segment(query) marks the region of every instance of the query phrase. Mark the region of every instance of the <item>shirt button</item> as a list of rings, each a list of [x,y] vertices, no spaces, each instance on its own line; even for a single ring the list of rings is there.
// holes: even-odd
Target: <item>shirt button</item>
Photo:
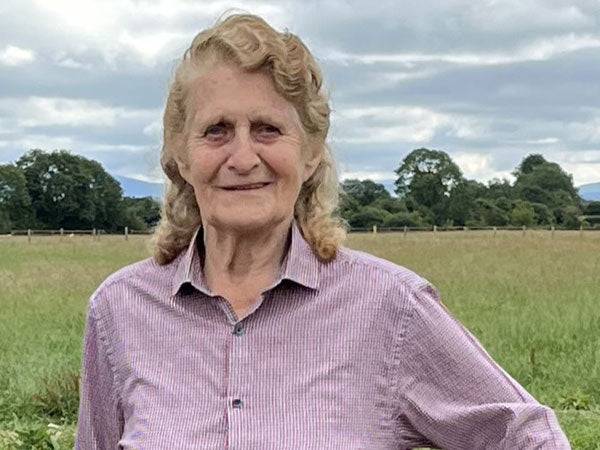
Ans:
[[[237,335],[235,336],[240,336],[244,334],[244,327],[242,323],[238,322],[239,323],[236,323],[233,330],[233,334]]]
[[[233,408],[237,408],[238,409],[242,408],[243,404],[242,400],[240,399],[233,399],[232,404]]]

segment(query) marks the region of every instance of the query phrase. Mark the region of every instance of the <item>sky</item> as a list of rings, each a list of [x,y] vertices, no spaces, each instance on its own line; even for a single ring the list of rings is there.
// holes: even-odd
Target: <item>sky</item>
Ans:
[[[14,162],[30,148],[64,149],[98,161],[112,174],[147,181],[162,181],[159,159],[164,106],[173,69],[195,35],[228,10],[258,14],[279,30],[288,29],[303,39],[322,66],[333,110],[329,140],[344,178],[369,178],[389,186],[395,178],[394,170],[411,150],[422,147],[446,151],[457,163],[466,177],[484,182],[494,178],[511,178],[510,173],[528,153],[540,153],[572,174],[576,185],[600,181],[600,0],[563,1],[553,0],[285,1],[135,0],[2,0],[0,7],[0,164]]]

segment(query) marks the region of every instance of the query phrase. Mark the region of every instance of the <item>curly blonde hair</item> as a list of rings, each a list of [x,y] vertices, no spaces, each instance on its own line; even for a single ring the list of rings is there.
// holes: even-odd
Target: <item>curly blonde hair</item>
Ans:
[[[294,106],[298,113],[305,132],[311,143],[317,143],[317,151],[322,151],[322,158],[314,173],[302,186],[294,208],[294,216],[304,237],[318,257],[325,261],[333,260],[346,236],[345,223],[337,213],[340,190],[336,165],[331,150],[325,142],[330,124],[328,99],[322,88],[322,74],[313,56],[298,37],[288,32],[277,32],[260,17],[247,14],[236,14],[219,21],[212,27],[199,33],[185,52],[171,83],[163,120],[164,129],[161,165],[169,180],[163,204],[160,224],[155,231],[152,242],[154,257],[160,265],[169,263],[188,246],[195,231],[201,224],[201,217],[192,186],[184,181],[176,160],[185,160],[185,144],[186,122],[189,118],[187,103],[191,82],[201,69],[220,61],[233,64],[247,71],[263,71],[270,76],[275,90]]]

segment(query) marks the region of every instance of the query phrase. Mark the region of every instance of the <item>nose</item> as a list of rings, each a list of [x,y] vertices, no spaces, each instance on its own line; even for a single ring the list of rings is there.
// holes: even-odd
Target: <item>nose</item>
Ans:
[[[248,173],[260,165],[261,160],[257,152],[256,145],[247,129],[239,129],[236,133],[230,147],[230,155],[226,163],[227,169],[239,173]]]

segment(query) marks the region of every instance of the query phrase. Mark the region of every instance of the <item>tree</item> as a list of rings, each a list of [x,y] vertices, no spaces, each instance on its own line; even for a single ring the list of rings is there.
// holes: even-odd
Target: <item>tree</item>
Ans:
[[[537,225],[550,225],[555,223],[555,217],[553,213],[547,205],[542,203],[531,203],[535,213],[536,221]]]
[[[530,154],[521,161],[520,165],[514,170],[513,175],[517,178],[521,177],[520,176],[528,174],[532,172],[534,168],[540,165],[547,163],[546,159],[540,154]]]
[[[515,189],[521,190],[527,187],[534,186],[548,192],[552,192],[561,190],[566,192],[573,202],[579,202],[579,197],[577,191],[573,184],[572,176],[564,172],[558,164],[554,163],[545,163],[536,166],[528,173],[520,175],[515,182]]]
[[[591,201],[585,205],[584,213],[587,216],[585,220],[593,226],[598,226],[600,223],[600,201]]]
[[[7,233],[11,231],[13,227],[8,212],[5,208],[0,207],[0,233]]]
[[[400,212],[408,212],[407,206],[404,201],[394,197],[390,197],[377,199],[374,203],[373,206],[387,211],[393,214]]]
[[[449,218],[454,225],[465,225],[469,222],[472,222],[475,216],[476,208],[475,203],[477,198],[481,197],[485,193],[486,189],[485,185],[474,180],[470,180],[462,179],[450,193],[449,204]]]
[[[0,232],[7,232],[13,229],[22,229],[32,227],[32,222],[31,199],[28,191],[25,177],[21,170],[15,165],[10,164],[8,165],[0,165]]]
[[[580,219],[581,215],[581,210],[577,207],[572,205],[568,205],[560,209],[558,213],[558,222],[562,225],[567,228],[578,228],[583,223]]]
[[[140,222],[131,223],[127,225],[132,229],[143,230],[154,227],[157,225],[160,219],[160,203],[151,197],[133,198],[135,197],[123,197],[123,203],[125,208],[126,216],[130,218],[130,223],[134,221],[133,217],[138,218]]]
[[[400,198],[412,191],[411,186],[415,179],[424,176],[433,175],[432,180],[436,180],[442,187],[444,193],[448,193],[458,182],[462,176],[460,169],[452,160],[447,153],[437,150],[431,150],[424,148],[420,148],[414,150],[405,157],[401,164],[395,171],[398,177],[395,182],[396,192]]]
[[[444,151],[419,148],[410,153],[396,170],[397,178],[395,182],[396,192],[401,199],[412,199],[424,216],[431,215],[435,223],[439,225],[447,220],[448,216],[449,196],[452,189],[458,185],[462,179],[462,175],[460,169]]]
[[[536,223],[536,218],[535,211],[532,205],[528,202],[520,200],[516,200],[513,209],[509,212],[510,223],[513,225],[522,226],[520,225],[530,226]]]
[[[17,161],[17,165],[24,174],[36,219],[41,227],[74,229],[87,228],[101,228],[113,231],[122,226],[123,218],[122,191],[118,182],[102,168],[100,164],[77,155],[73,155],[64,150],[47,153],[37,149],[28,152]]]
[[[371,228],[374,224],[381,227],[386,219],[392,215],[389,212],[370,206],[363,207],[357,212],[351,215],[348,221],[350,226],[353,228]]]
[[[551,195],[549,192],[538,186],[529,184],[522,184],[518,186],[518,194],[519,198],[528,201],[532,203],[538,203],[542,204],[547,205],[552,203],[551,199]]]
[[[514,190],[512,185],[508,179],[502,179],[494,178],[488,182],[487,189],[483,193],[483,198],[495,199],[503,197],[509,199],[514,198]]]
[[[497,200],[495,200],[484,198],[478,198],[475,202],[474,220],[466,225],[498,226],[506,226],[509,222],[509,218],[507,213],[507,209],[502,208]]]
[[[342,192],[340,196],[339,213],[341,217],[348,221],[351,215],[359,211],[361,206],[356,199],[345,192]]]
[[[584,214],[592,216],[600,216],[600,201],[589,201],[591,202],[587,203],[584,209]]]
[[[383,184],[377,183],[369,179],[364,180],[352,179],[343,180],[342,187],[343,191],[351,197],[355,199],[360,205],[365,206],[372,205],[377,199],[386,199],[391,197],[389,193],[386,189]]]
[[[573,227],[575,223],[572,218],[581,214],[581,200],[576,189],[573,184],[572,176],[563,171],[558,164],[546,161],[541,155],[528,155],[515,171],[516,179],[514,187],[517,197],[526,201],[546,205],[552,212],[555,218],[551,221],[565,225],[568,221]]]
[[[393,214],[384,219],[382,226],[392,228],[397,228],[406,226],[409,227],[418,227],[423,226],[423,220],[418,212],[409,212],[401,211]]]

